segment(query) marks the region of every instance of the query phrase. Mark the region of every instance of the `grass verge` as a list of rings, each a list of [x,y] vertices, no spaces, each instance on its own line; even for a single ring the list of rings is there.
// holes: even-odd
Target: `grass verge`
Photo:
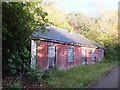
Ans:
[[[46,80],[47,84],[51,87],[60,88],[84,88],[90,83],[105,72],[106,71],[111,69],[116,66],[117,66],[118,62],[116,61],[114,62],[102,62],[97,64],[85,65],[80,65],[82,66],[72,68],[68,70],[61,71],[52,69],[53,70],[49,70],[48,76]]]

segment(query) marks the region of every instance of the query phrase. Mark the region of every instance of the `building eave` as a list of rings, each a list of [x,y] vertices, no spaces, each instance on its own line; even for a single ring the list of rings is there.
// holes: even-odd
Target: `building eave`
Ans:
[[[30,39],[35,40],[37,40],[49,42],[57,43],[62,44],[71,45],[74,46],[72,45],[76,46],[85,47],[94,48],[98,48],[94,46],[85,45],[78,43],[70,43],[57,40],[50,39],[44,38],[34,38],[36,37]]]

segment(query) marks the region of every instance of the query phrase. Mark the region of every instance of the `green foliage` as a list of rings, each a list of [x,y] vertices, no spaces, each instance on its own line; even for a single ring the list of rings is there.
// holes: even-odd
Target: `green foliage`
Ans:
[[[77,32],[83,35],[91,40],[96,42],[105,47],[105,58],[110,61],[111,60],[118,60],[118,51],[119,47],[118,40],[117,23],[118,21],[116,17],[117,17],[117,15],[116,10],[114,11],[109,11],[95,18],[92,18],[84,15],[80,13],[73,13],[68,16],[70,25],[73,26],[73,27],[76,31]],[[112,13],[108,15],[107,13]]]
[[[28,70],[26,74],[29,81],[36,82],[40,82],[38,81],[42,80],[43,75],[44,77],[44,72],[31,68],[30,68],[29,72]]]
[[[2,56],[3,64],[3,74],[9,75],[10,74],[14,74],[24,72],[29,68],[27,67],[30,62],[30,37],[33,32],[35,28],[39,26],[42,27],[43,31],[45,31],[45,25],[48,21],[47,17],[46,19],[47,13],[44,11],[40,5],[41,5],[40,1],[39,3],[35,2],[36,3],[30,2],[25,2],[27,3],[19,2],[3,2],[2,5],[2,41],[3,47],[2,52],[3,58]]]
[[[55,9],[54,4],[54,3],[47,5],[42,5],[41,2],[29,2],[25,3],[21,2],[3,2],[2,5],[2,41],[3,47],[2,52],[3,58],[2,56],[3,64],[3,74],[11,74],[22,73],[26,72],[29,68],[30,58],[30,36],[36,27],[40,26],[43,30],[44,33],[45,31],[45,24],[49,22],[53,25],[70,30],[73,30],[80,34],[81,34],[90,39],[104,46],[105,46],[105,58],[109,60],[113,60],[115,59],[117,60],[119,46],[118,48],[117,38],[116,40],[118,34],[116,33],[117,27],[117,17],[115,11],[107,12],[102,15],[98,17],[94,18],[89,17],[81,13],[73,13],[69,15],[63,10],[59,10]],[[110,13],[109,15],[106,13]]]
[[[107,45],[105,51],[105,58],[110,61],[112,60],[116,61],[117,60],[118,62],[119,58],[118,60],[119,55],[118,57],[119,52],[118,49],[120,48],[118,44],[109,44],[111,45]]]
[[[26,73],[29,79],[30,80],[34,82],[36,82],[41,79],[42,79],[43,75],[44,77],[44,72],[31,68],[30,68],[28,72]]]
[[[93,33],[96,32],[98,32],[103,33],[112,37],[112,38],[116,38],[117,40],[118,36],[118,28],[117,30],[118,26],[118,21],[117,16],[118,14],[116,10],[110,10],[112,11],[107,11],[97,17],[90,17],[78,12],[76,13],[72,12],[74,13],[68,15],[70,25],[74,27],[74,29],[76,29],[79,33],[84,35],[85,34],[89,32],[89,31]]]
[[[9,83],[7,86],[9,90],[21,90],[21,88],[20,83],[16,82],[17,83]]]
[[[55,5],[53,1],[52,3],[47,5],[45,3],[43,6],[44,10],[48,13],[49,24],[51,24],[58,27],[70,30],[73,30],[73,27],[70,26],[67,19],[67,13],[63,10],[59,10],[55,8]],[[47,2],[49,2],[48,0]]]
[[[109,70],[117,65],[117,62],[109,62],[105,63],[104,61],[106,60],[103,60],[102,62],[98,64],[84,65],[77,67],[72,68],[68,70],[61,71],[57,70],[51,70],[48,72],[48,76],[46,80],[49,86],[57,88],[84,88],[88,85],[94,80],[102,74],[107,70]]]

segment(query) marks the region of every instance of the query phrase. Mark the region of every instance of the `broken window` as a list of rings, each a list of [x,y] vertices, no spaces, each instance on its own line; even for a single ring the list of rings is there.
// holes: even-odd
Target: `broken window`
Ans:
[[[68,48],[68,62],[73,62],[74,60],[74,55],[73,48]]]

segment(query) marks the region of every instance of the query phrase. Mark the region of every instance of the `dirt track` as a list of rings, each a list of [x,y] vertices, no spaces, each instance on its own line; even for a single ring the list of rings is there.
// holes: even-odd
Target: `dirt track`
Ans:
[[[98,80],[95,81],[94,83],[91,85],[91,88],[118,88],[119,87],[120,88],[120,77],[119,77],[119,74],[120,74],[120,66],[119,67],[116,67],[111,70],[106,72],[102,77],[99,78]],[[119,72],[119,74],[118,73]],[[119,77],[119,78],[118,77]],[[119,82],[119,83],[118,82]]]

